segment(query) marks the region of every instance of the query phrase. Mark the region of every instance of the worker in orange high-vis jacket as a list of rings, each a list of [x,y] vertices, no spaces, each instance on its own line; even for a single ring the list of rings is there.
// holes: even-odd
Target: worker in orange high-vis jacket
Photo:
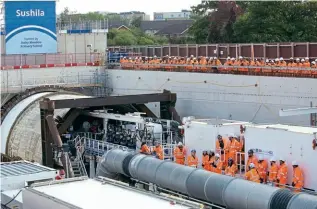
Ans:
[[[273,156],[270,160],[271,165],[268,173],[269,178],[268,179],[273,185],[274,186],[276,184],[277,180],[277,175],[279,167],[278,166],[276,162],[276,160]]]
[[[153,151],[156,157],[157,158],[161,160],[165,159],[164,158],[163,151],[161,144],[158,142],[156,142]]]
[[[249,167],[249,169],[247,173],[246,171],[245,178],[245,179],[253,182],[260,183],[260,176],[258,172],[255,167],[254,163],[250,163],[248,167]]]
[[[246,166],[247,165],[250,165],[252,162],[257,170],[258,164],[258,160],[256,156],[255,157],[254,152],[251,148],[248,152],[248,158]],[[246,170],[248,171],[249,167],[247,166]]]
[[[229,155],[228,157],[233,159],[235,163],[236,161],[237,163],[237,152],[241,151],[241,145],[239,141],[237,140],[237,136],[236,136],[233,134],[232,133],[229,137],[230,142],[229,149]]]
[[[225,170],[225,175],[226,175],[230,176],[235,177],[235,176],[237,172],[237,166],[235,164],[233,159],[231,158],[229,158],[228,161],[228,165]]]
[[[184,165],[185,163],[185,150],[183,146],[182,142],[179,142],[177,146],[174,150],[174,154],[175,162],[178,164]]]
[[[258,161],[258,166],[257,170],[260,176],[260,182],[265,184],[267,181],[267,173],[268,165],[267,161],[262,157],[264,156],[259,156]]]
[[[297,162],[295,161],[293,161],[292,164],[293,168],[293,172],[292,187],[294,187],[294,192],[300,192],[304,185],[304,176],[302,170],[303,169],[300,169]]]
[[[216,152],[220,153],[221,157],[221,161],[223,161],[226,165],[227,163],[227,161],[229,157],[227,156],[229,155],[230,141],[227,139],[222,139],[224,138],[220,135],[217,136],[216,145]]]
[[[211,151],[209,151],[208,154],[208,166],[209,164],[208,170],[212,172],[214,172],[214,167],[212,165],[215,161],[215,152]]]
[[[187,161],[188,166],[192,167],[197,168],[198,164],[198,159],[196,155],[196,150],[192,149],[194,150],[191,150],[191,154],[192,155],[188,156]]]
[[[212,172],[219,173],[217,174],[222,174],[223,163],[222,162],[220,158],[220,156],[217,152],[217,154],[215,154],[215,161],[211,164],[212,168]]]
[[[207,151],[205,151],[207,150],[203,151],[202,156],[202,168],[205,170],[210,170],[210,164],[208,163],[209,161],[209,156]]]
[[[287,164],[286,166],[285,160],[284,158],[280,158],[280,165],[277,175],[277,182],[279,187],[281,188],[285,188],[287,183],[288,171]]]
[[[150,155],[151,153],[149,148],[146,144],[146,142],[142,142],[140,150],[140,153],[143,154]]]

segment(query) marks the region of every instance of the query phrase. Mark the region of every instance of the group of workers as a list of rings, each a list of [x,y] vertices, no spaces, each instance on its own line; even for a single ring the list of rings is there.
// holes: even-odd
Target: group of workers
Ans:
[[[292,186],[295,192],[300,192],[304,185],[304,177],[303,172],[296,161],[292,161],[293,173],[292,185],[287,185],[288,179],[288,168],[285,159],[281,158],[277,161],[273,156],[270,160],[270,167],[267,160],[263,158],[263,156],[256,157],[253,150],[248,150],[248,158],[246,164],[244,161],[243,146],[244,148],[244,140],[243,135],[239,136],[239,137],[233,134],[230,134],[228,139],[223,139],[222,135],[218,135],[218,139],[216,141],[216,152],[210,151],[203,151],[201,162],[202,162],[201,167],[205,170],[234,177],[238,174],[238,169],[245,171],[244,178],[247,180],[258,183],[269,184],[283,188]],[[175,148],[173,153],[175,163],[196,168],[200,167],[198,158],[196,154],[196,150],[191,150],[191,154],[187,156],[187,150],[183,144],[180,141]],[[151,150],[144,141],[141,146],[140,152],[148,155],[153,154],[158,158],[162,160],[164,159],[164,151],[161,145],[158,142]],[[241,167],[245,164],[245,168]]]
[[[122,69],[138,69],[142,70],[153,69],[163,69],[169,71],[184,69],[188,71],[202,72],[217,71],[221,73],[230,71],[240,73],[254,72],[255,73],[288,73],[292,74],[296,73],[303,74],[309,74],[313,76],[317,75],[317,59],[315,60],[311,60],[307,57],[302,59],[298,58],[290,58],[287,63],[282,57],[270,60],[268,59],[252,59],[240,56],[237,59],[229,56],[223,64],[218,57],[195,57],[192,55],[189,57],[175,57],[166,55],[165,57],[160,58],[155,56],[153,57],[121,57],[120,61]],[[309,69],[307,73],[305,69]],[[315,71],[310,69],[316,69]]]

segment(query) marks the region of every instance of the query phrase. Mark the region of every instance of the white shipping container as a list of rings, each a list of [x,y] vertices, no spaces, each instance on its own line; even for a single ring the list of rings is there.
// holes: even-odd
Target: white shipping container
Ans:
[[[304,187],[311,189],[317,190],[317,166],[316,162],[317,158],[317,149],[314,150],[312,146],[312,142],[314,138],[314,133],[317,133],[317,128],[282,125],[276,124],[278,125],[247,125],[245,135],[245,150],[253,149],[258,157],[261,155],[268,160],[273,156],[277,158],[277,160],[281,157],[285,158],[288,166],[288,182],[291,186],[293,173],[292,162],[294,159],[299,163],[299,167],[303,169],[305,182],[304,183]]]
[[[219,134],[226,138],[227,138],[229,134],[234,134],[239,135],[240,131],[240,125],[244,126],[249,123],[245,122],[225,120],[209,119],[204,120],[200,119],[195,120],[191,120],[186,122],[184,126],[185,145],[187,149],[187,156],[190,155],[190,151],[195,148],[196,154],[199,160],[199,167],[202,163],[202,152],[205,150],[210,151],[208,150],[216,151],[216,141]]]

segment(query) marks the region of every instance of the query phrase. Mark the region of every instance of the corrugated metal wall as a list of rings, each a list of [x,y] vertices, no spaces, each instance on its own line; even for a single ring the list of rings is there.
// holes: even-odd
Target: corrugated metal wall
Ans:
[[[287,59],[291,57],[309,57],[314,59],[317,58],[317,42],[310,43],[260,43],[254,44],[250,43],[246,44],[219,44],[197,45],[175,45],[153,46],[116,46],[107,48],[111,51],[124,51],[138,53],[142,53],[143,56],[153,56],[155,55],[160,57],[165,55],[174,56],[181,56],[183,57],[192,55],[197,56],[205,56],[209,57],[214,56],[224,59],[228,57],[237,57],[239,56],[270,59],[279,57],[283,57]]]

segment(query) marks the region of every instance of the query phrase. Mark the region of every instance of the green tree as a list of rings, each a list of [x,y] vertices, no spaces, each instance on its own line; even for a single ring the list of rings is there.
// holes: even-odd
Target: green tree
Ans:
[[[243,2],[227,1],[209,1],[206,3],[200,4],[192,8],[194,14],[192,18],[196,20],[190,30],[190,32],[194,37],[197,43],[209,43],[230,42],[233,38],[233,25],[238,17],[243,14],[244,8],[246,8],[248,4]],[[242,6],[238,5],[241,3]]]
[[[317,41],[317,2],[276,1],[274,2],[252,2],[248,7],[246,14],[240,17],[234,25],[234,31],[235,41],[240,42],[281,42],[312,41]]]
[[[140,28],[142,20],[142,17],[140,16],[138,17],[133,17],[133,18],[130,25],[133,27],[138,28]]]
[[[115,45],[123,46],[128,45],[137,45],[137,37],[136,37],[129,31],[120,31],[114,38],[113,40]]]
[[[155,43],[152,39],[148,38],[143,36],[144,37],[140,37],[138,40],[138,45],[154,45]]]

